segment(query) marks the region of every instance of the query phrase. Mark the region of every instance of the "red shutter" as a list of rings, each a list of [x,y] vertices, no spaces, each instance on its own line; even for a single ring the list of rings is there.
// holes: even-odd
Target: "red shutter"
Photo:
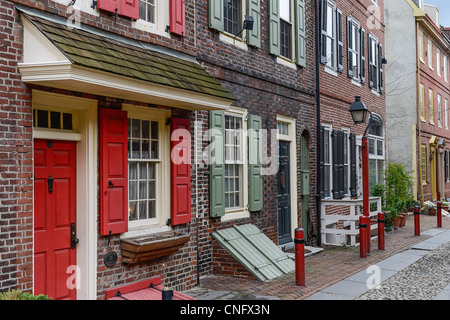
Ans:
[[[101,108],[100,113],[99,133],[100,137],[100,203],[101,207],[100,220],[100,235],[104,235],[122,233],[128,231],[128,160],[127,147],[128,143],[127,138],[127,112],[121,110]]]
[[[119,13],[120,14],[127,17],[137,20],[139,19],[139,0],[121,0],[121,9]]]
[[[117,13],[119,13],[122,0],[98,0],[97,3],[97,5],[98,9],[99,9],[114,13],[116,12],[116,8],[118,10]]]
[[[191,222],[191,150],[190,127],[190,123],[189,119],[172,118],[171,121],[171,221],[172,225],[177,225]]]
[[[114,13],[116,13],[117,8],[117,15],[122,15],[134,19],[139,19],[139,0],[98,0],[97,5],[99,9]]]
[[[170,0],[170,29],[171,33],[173,33],[184,36],[185,30],[185,0]]]

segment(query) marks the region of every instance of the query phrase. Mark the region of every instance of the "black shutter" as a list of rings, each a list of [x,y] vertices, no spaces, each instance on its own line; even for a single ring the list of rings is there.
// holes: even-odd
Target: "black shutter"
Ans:
[[[323,199],[325,198],[324,185],[324,143],[325,131],[323,126],[321,126],[320,129],[320,144],[321,146],[319,150],[319,176],[320,174],[319,181],[319,186],[320,198]]]
[[[336,26],[337,36],[337,63],[338,71],[341,72],[343,71],[343,26],[342,28],[343,21],[342,16],[342,11],[338,9],[336,11],[336,20],[337,28]]]
[[[379,43],[378,46],[378,63],[379,79],[378,84],[379,82],[379,90],[382,94],[384,92],[383,83],[383,66],[382,62],[383,58],[383,48],[382,44]]]
[[[352,26],[352,22],[351,18],[347,17],[347,46],[348,66],[348,75],[351,79],[353,76],[353,58],[352,51],[351,49],[353,45]]]
[[[350,191],[351,197],[356,197],[357,195],[357,175],[356,150],[356,138],[355,134],[351,133],[349,138],[350,140]]]
[[[334,199],[342,199],[344,194],[344,160],[343,162],[344,154],[343,146],[344,144],[344,133],[341,131],[333,130],[332,139],[333,161],[333,189],[332,191]]]
[[[327,61],[327,6],[327,2],[326,0],[322,0],[321,3],[321,63],[326,65]]]
[[[360,30],[360,75],[361,83],[363,83],[364,84],[366,80],[365,71],[365,31],[362,27]]]

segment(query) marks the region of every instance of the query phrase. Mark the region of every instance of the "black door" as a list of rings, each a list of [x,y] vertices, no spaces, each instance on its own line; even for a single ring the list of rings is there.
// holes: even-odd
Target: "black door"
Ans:
[[[279,168],[277,176],[278,188],[278,232],[279,244],[283,244],[292,241],[291,229],[290,206],[290,169],[289,146],[289,142],[279,141]]]

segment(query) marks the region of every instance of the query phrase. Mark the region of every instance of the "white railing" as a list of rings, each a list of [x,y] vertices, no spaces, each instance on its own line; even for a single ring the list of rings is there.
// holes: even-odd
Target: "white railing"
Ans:
[[[329,200],[327,199],[321,200],[321,229],[322,243],[327,244],[338,245],[347,244],[347,236],[350,237],[350,246],[356,246],[359,233],[359,218],[362,214],[363,202],[363,198],[359,199],[339,200]],[[376,204],[376,209],[369,212],[370,218],[377,217],[378,213],[381,212],[381,198],[377,197],[370,197],[369,200],[370,207],[374,206],[371,204]],[[343,207],[346,206],[350,208],[344,212],[335,206]],[[326,211],[327,207],[331,207],[334,212],[328,215]],[[378,229],[378,224],[371,224],[371,230],[375,230]]]

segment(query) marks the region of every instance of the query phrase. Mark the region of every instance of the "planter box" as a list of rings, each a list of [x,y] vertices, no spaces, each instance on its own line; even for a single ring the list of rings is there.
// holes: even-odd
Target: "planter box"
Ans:
[[[121,245],[123,262],[130,264],[152,260],[157,258],[176,253],[189,239],[189,235],[178,233],[174,231],[169,231],[151,235],[125,239],[121,239]]]

